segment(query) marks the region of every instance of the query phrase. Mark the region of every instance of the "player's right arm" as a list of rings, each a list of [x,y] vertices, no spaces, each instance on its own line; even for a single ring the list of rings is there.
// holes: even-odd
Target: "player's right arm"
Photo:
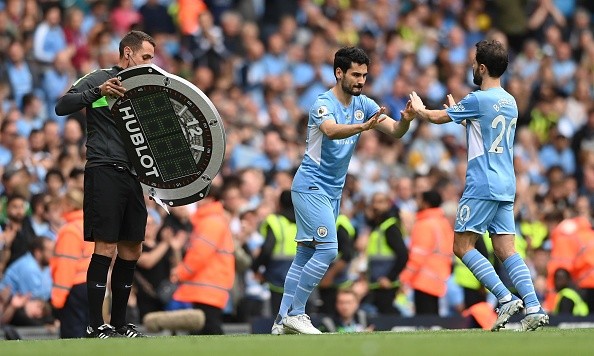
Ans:
[[[334,118],[323,120],[319,127],[322,132],[329,138],[333,140],[347,138],[376,127],[380,122],[384,121],[387,117],[384,113],[385,111],[385,107],[381,107],[380,109],[372,118],[365,122],[358,124],[338,124]]]
[[[68,115],[81,110],[86,107],[92,105],[92,103],[104,96],[109,95],[114,95],[123,96],[125,90],[121,85],[120,81],[116,78],[110,78],[103,82],[98,78],[102,77],[94,74],[98,72],[93,72],[75,82],[68,92],[57,101],[55,111],[57,115],[62,116]]]
[[[414,90],[410,96],[410,98],[413,110],[414,110],[418,118],[426,120],[436,124],[442,124],[447,123],[454,120],[448,115],[447,110],[432,110],[426,109],[421,99]],[[448,94],[447,99],[448,97],[449,107],[450,107],[456,104],[451,94]],[[448,105],[444,104],[447,109]]]

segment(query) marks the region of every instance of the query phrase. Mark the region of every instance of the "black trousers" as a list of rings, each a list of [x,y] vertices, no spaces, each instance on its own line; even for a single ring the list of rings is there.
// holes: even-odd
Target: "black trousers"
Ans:
[[[415,309],[416,315],[439,315],[439,298],[421,291],[415,290],[414,293],[414,297]]]
[[[378,309],[378,313],[383,314],[400,315],[400,311],[394,305],[395,298],[397,290],[395,287],[390,289],[375,289],[370,291],[369,296],[370,302]]]
[[[335,314],[336,310],[336,300],[338,289],[335,287],[330,287],[328,288],[319,288],[319,292],[321,304],[318,308],[318,312],[322,314],[331,315]]]
[[[588,306],[590,315],[594,315],[594,288],[584,288],[582,289],[583,293],[584,301]]]
[[[89,315],[86,283],[82,283],[73,286],[71,290],[64,306],[58,313],[58,317],[60,321],[60,338],[81,338],[85,336],[86,325],[89,325]]]
[[[486,296],[483,288],[475,289],[464,288],[463,287],[465,308],[468,308],[473,305],[482,302],[486,301]]]
[[[198,309],[203,311],[205,315],[205,323],[203,329],[197,332],[192,332],[191,335],[223,335],[224,333],[222,328],[223,320],[222,313],[222,309],[209,305],[198,303],[193,303],[194,309]]]

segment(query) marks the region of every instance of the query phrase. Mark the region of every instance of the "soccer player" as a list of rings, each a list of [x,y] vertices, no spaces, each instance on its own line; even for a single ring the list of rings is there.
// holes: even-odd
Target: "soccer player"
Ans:
[[[338,245],[337,241],[336,220],[339,213],[340,200],[349,163],[361,132],[375,128],[398,139],[406,133],[414,116],[410,102],[401,113],[402,121],[396,121],[384,114],[385,108],[379,106],[371,99],[361,94],[368,74],[369,58],[363,50],[353,47],[347,47],[336,51],[334,61],[334,74],[336,78],[336,85],[328,91],[318,96],[309,113],[307,140],[305,155],[294,179],[292,193],[297,225],[297,252],[285,279],[283,296],[278,314],[272,328],[272,334],[294,333],[311,334],[321,334],[319,330],[314,327],[305,311],[305,304],[313,289],[318,284],[337,254]]]
[[[510,317],[526,307],[526,315],[521,322],[522,331],[532,331],[548,323],[548,319],[537,298],[528,268],[514,247],[515,229],[513,208],[516,189],[516,182],[513,163],[513,144],[518,114],[517,106],[514,98],[501,87],[500,78],[508,66],[508,53],[501,43],[493,41],[478,41],[473,62],[473,81],[481,89],[469,94],[457,104],[450,93],[445,110],[427,110],[415,91],[410,96],[412,105],[417,117],[438,124],[453,121],[466,126],[468,161],[465,188],[459,203],[455,224],[454,252],[473,273],[478,280],[497,297],[499,302],[498,317],[491,330],[496,331],[505,326]],[[475,242],[486,231],[490,232],[496,256],[501,260],[522,300],[513,295],[504,285],[488,260],[475,249]]]
[[[94,250],[87,272],[87,287],[90,324],[87,329],[86,336],[94,338],[125,337],[144,337],[133,325],[126,323],[126,309],[133,281],[134,273],[137,261],[140,256],[145,233],[147,213],[141,185],[135,177],[132,165],[126,153],[124,145],[108,107],[106,96],[123,96],[125,91],[117,77],[121,70],[138,65],[151,63],[154,56],[155,44],[153,38],[141,31],[131,31],[122,38],[119,45],[119,64],[109,69],[96,70],[77,81],[67,93],[57,101],[55,110],[57,115],[65,116],[85,108],[88,131],[87,145],[87,161],[84,174],[84,240],[94,242]],[[103,323],[102,308],[106,290],[108,270],[117,249],[117,255],[113,267],[111,279],[112,296],[111,317],[110,324]]]

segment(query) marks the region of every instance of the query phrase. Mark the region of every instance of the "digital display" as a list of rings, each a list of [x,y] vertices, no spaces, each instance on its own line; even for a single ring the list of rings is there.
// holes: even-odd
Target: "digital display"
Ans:
[[[161,91],[133,99],[132,104],[137,115],[143,118],[141,126],[148,143],[149,147],[158,165],[159,170],[164,181],[166,181],[197,173],[198,169],[196,163],[190,150],[189,145],[167,93]]]

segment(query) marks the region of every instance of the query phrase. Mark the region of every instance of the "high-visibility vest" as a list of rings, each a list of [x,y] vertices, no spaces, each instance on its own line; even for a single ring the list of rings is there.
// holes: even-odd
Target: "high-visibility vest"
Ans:
[[[352,243],[356,236],[356,230],[353,225],[350,219],[344,214],[340,214],[337,218],[336,223],[337,231],[341,228],[347,232],[350,242]],[[334,279],[332,283],[334,287],[343,288],[348,286],[353,283],[348,278],[348,268],[343,271],[337,274]],[[341,259],[340,247],[339,245],[339,252],[334,261]]]
[[[453,274],[457,284],[464,288],[477,290],[481,287],[481,283],[475,278],[473,274],[457,256],[456,256]],[[516,235],[514,241],[515,249],[522,259],[526,259],[528,244],[524,238],[520,235]],[[493,244],[488,232],[482,235],[488,254],[488,260],[494,265],[495,258]]]
[[[474,275],[458,257],[455,257],[455,261],[453,271],[454,279],[456,283],[460,286],[464,288],[470,289],[477,290],[481,288],[481,284]],[[491,243],[490,239],[486,233],[482,237],[484,241],[487,249],[488,255],[488,259],[492,264],[494,261],[494,254],[493,247]]]
[[[581,232],[580,231],[581,248],[575,258],[573,266],[573,273],[572,277],[579,288],[586,289],[590,289],[594,288],[594,230],[586,230]]]
[[[379,277],[386,275],[393,262],[396,254],[388,244],[385,235],[386,231],[391,227],[395,225],[401,230],[400,220],[395,217],[390,217],[383,222],[376,228],[372,232],[369,236],[366,252],[367,254],[369,266],[368,270],[370,283],[369,287],[372,289],[376,289],[379,287],[376,282]],[[395,288],[399,285],[399,281],[393,281],[392,283]]]
[[[295,240],[297,232],[297,225],[284,216],[279,214],[269,214],[260,228],[261,235],[265,237],[268,235],[268,231],[271,230],[274,236],[276,241],[269,264],[266,266],[266,270],[264,276],[268,284],[271,291],[282,293],[284,288],[284,281],[293,260],[296,254],[297,244]]]
[[[54,307],[58,309],[63,308],[65,304],[71,289],[75,285],[86,283],[86,275],[94,248],[94,243],[84,241],[83,222],[83,210],[76,210],[63,215],[67,223],[58,230],[54,254],[50,260],[50,269],[53,282],[51,296],[51,302]]]
[[[447,281],[451,274],[454,236],[453,228],[446,218],[441,208],[432,208],[423,210],[417,213],[417,219],[411,231],[411,242],[408,262],[400,277],[400,281],[409,285],[414,289],[440,298],[446,294],[447,286]]]
[[[553,310],[555,305],[555,298],[554,275],[556,270],[560,268],[568,270],[573,279],[580,285],[579,277],[576,277],[575,264],[576,256],[578,256],[582,247],[585,236],[581,235],[591,232],[591,225],[587,218],[581,217],[573,217],[575,218],[566,219],[559,223],[550,233],[551,245],[551,251],[550,258],[547,264],[547,293],[544,304],[545,310]]]
[[[524,222],[520,223],[520,233],[524,236],[530,236],[530,248],[535,249],[541,247],[544,241],[548,235],[548,228],[543,222],[539,221],[532,222]]]
[[[587,316],[589,313],[589,309],[587,304],[583,300],[579,294],[574,290],[570,288],[564,288],[557,293],[556,298],[555,305],[554,314],[559,314],[559,306],[562,298],[567,298],[571,300],[574,304],[573,310],[572,311],[572,315],[577,316]]]
[[[211,202],[199,207],[191,218],[194,226],[189,246],[183,260],[176,268],[174,273],[178,276],[180,283],[173,296],[175,301],[205,304],[221,309],[226,306],[235,280],[235,258],[234,253],[235,247],[231,230],[229,226],[229,219],[221,202]]]

